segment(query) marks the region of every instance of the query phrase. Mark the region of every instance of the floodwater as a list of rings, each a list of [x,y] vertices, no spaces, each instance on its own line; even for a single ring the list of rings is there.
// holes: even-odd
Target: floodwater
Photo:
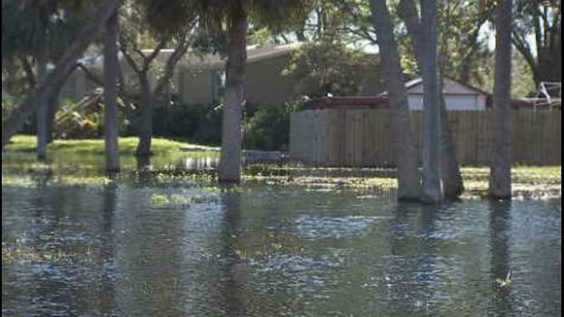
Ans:
[[[561,201],[521,200],[498,202],[467,200],[437,207],[398,203],[390,196],[358,194],[351,190],[318,190],[276,185],[248,185],[223,188],[197,182],[181,185],[146,185],[139,183],[115,182],[105,185],[5,185],[2,189],[2,315],[7,316],[329,316],[559,316],[561,308]]]

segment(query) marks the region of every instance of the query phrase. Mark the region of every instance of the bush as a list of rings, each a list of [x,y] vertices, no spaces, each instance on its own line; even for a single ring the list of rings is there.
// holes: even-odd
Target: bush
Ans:
[[[176,97],[169,104],[163,105],[157,105],[154,112],[153,129],[155,135],[170,138],[175,138],[186,139],[200,143],[214,145],[220,144],[221,138],[221,131],[222,109],[221,105],[211,104],[212,105],[188,104],[183,104]]]
[[[18,98],[7,94],[2,96],[2,122],[4,122],[10,114],[13,111],[17,108],[18,104],[21,100]],[[18,133],[31,134],[35,134],[36,130],[35,118],[36,116],[34,111],[33,114],[28,117],[24,122],[23,126],[19,129]]]
[[[283,104],[272,104],[259,106],[252,116],[245,118],[244,134],[243,147],[248,149],[271,151],[287,151],[289,143],[289,129],[290,113],[299,109],[299,103],[285,103]]]
[[[154,116],[154,135],[169,138],[186,140],[200,144],[215,145],[221,145],[222,105],[214,104],[207,105],[195,104],[183,104],[175,97],[169,104],[156,105]],[[288,149],[289,133],[289,120],[290,112],[298,110],[298,103],[286,103],[284,104],[269,104],[265,105],[247,104],[244,109],[244,134],[243,145],[245,149],[266,150],[277,150],[284,151]]]

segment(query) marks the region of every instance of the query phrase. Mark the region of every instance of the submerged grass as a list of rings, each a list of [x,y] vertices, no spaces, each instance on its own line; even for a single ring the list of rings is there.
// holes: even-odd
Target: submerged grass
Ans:
[[[56,141],[49,146],[51,161],[39,162],[34,157],[35,137],[17,135],[2,155],[2,185],[33,186],[37,184],[102,185],[112,182],[103,172],[104,157],[103,152],[103,140],[82,140]],[[386,193],[395,191],[398,187],[394,169],[313,168],[292,164],[250,164],[243,168],[243,183],[247,185],[257,184],[262,185],[296,186],[318,190],[331,190],[350,189],[361,192],[373,192]],[[139,170],[134,154],[137,138],[120,138],[120,143],[122,172],[115,181],[147,185],[192,186],[215,188],[217,176],[215,170],[186,171],[181,165],[173,163],[187,157],[217,157],[217,151],[199,151],[187,152],[179,151],[180,147],[200,147],[191,144],[156,138],[153,143],[154,155],[151,159],[151,169]],[[517,166],[512,168],[513,195],[541,198],[561,198],[561,166]],[[489,167],[461,167],[465,190],[464,197],[482,197],[487,195],[489,172]],[[231,186],[218,189],[221,193],[244,192],[249,186]],[[154,204],[182,203],[172,196],[163,199],[155,198]],[[195,201],[185,201],[189,204]]]
[[[25,245],[13,244],[9,244],[2,242],[2,264],[10,264],[15,262],[20,263],[33,263],[37,264],[41,263],[50,264],[81,264],[94,263],[94,257],[91,250],[87,247],[82,250],[65,250],[61,248],[47,249],[40,249]]]

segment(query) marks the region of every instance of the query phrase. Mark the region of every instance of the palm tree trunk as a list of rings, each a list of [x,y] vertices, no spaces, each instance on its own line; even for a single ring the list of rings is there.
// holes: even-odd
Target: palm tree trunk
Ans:
[[[440,116],[438,57],[437,50],[437,7],[436,0],[422,0],[421,5],[422,16],[421,23],[421,51],[422,67],[424,116],[423,163],[423,182],[422,201],[429,203],[438,203],[443,199],[443,195],[441,186],[440,163],[441,159],[440,152],[441,123]]]
[[[47,126],[48,106],[46,98],[37,98],[36,119],[37,137],[36,154],[38,159],[41,160],[46,159],[47,141]],[[45,79],[47,74],[47,49],[44,44],[42,48],[41,48],[37,58],[37,78],[39,82]]]
[[[390,102],[391,122],[393,134],[393,140],[396,157],[396,162],[398,173],[398,200],[418,200],[420,197],[420,193],[417,150],[415,144],[415,139],[410,127],[410,117],[407,97],[397,46],[393,36],[393,28],[385,0],[371,0],[370,2],[374,27],[376,31],[381,58],[382,69]]]
[[[75,64],[77,59],[82,55],[88,46],[103,30],[103,26],[108,19],[116,10],[121,0],[105,0],[99,7],[93,18],[76,38],[56,64],[55,69],[48,74],[44,80],[39,82],[26,98],[20,102],[18,106],[2,124],[2,149],[8,144],[12,136],[19,130],[26,119],[33,111],[36,105],[36,101],[52,94],[62,83]]]
[[[139,124],[139,141],[136,153],[137,156],[148,156],[152,153],[150,151],[152,135],[153,100],[154,100],[147,75],[146,71],[145,73],[139,74],[140,85],[141,87],[141,116]]]
[[[510,104],[511,74],[511,22],[512,0],[500,0],[499,4],[496,10],[495,24],[496,30],[495,69],[495,77],[493,103],[494,105],[494,146],[493,157],[491,167],[489,190],[490,195],[495,198],[511,198],[511,151],[512,141],[511,136],[512,114]]]
[[[228,58],[226,66],[226,86],[224,107],[223,111],[222,134],[221,157],[219,167],[219,181],[239,183],[240,179],[241,153],[242,125],[241,127],[244,86],[244,78],[246,54],[246,42],[247,16],[241,4],[231,14],[231,18],[229,22],[229,37],[227,50]]]
[[[103,38],[104,44],[104,91],[105,113],[104,119],[105,137],[106,167],[106,171],[109,173],[119,172],[120,166],[119,158],[118,135],[118,125],[117,121],[118,111],[117,106],[118,86],[118,71],[119,65],[117,40],[118,42],[118,25],[117,10],[115,10],[113,16],[107,20],[106,27],[106,31]]]

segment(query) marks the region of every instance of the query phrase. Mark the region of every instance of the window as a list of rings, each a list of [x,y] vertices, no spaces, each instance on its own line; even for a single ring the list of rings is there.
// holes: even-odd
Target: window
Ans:
[[[226,75],[224,70],[212,70],[211,74],[212,80],[212,99],[215,101],[221,101],[223,98],[225,90],[225,85]]]

